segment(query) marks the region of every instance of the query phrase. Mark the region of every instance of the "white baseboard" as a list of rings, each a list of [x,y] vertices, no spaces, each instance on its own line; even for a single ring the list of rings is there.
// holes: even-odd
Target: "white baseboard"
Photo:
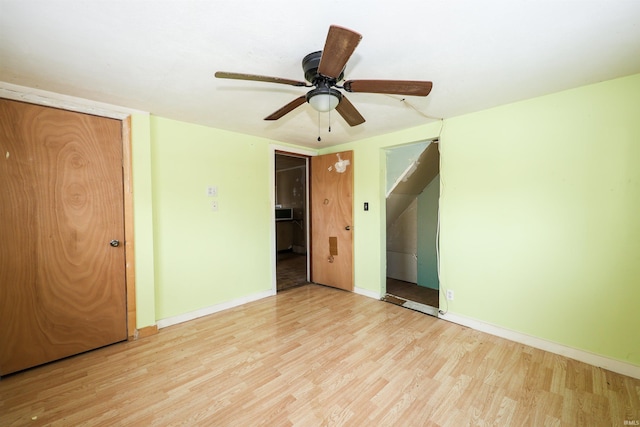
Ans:
[[[176,316],[158,320],[157,325],[158,329],[164,328],[170,326],[188,321],[241,305],[264,298],[275,295],[277,293],[273,290],[266,291],[250,295],[233,300],[207,307],[194,311]]]
[[[356,287],[354,287],[354,293],[365,296],[371,298],[379,300],[383,297],[382,296],[377,292],[362,288]]]
[[[640,366],[633,365],[629,363],[570,347],[561,344],[536,337],[477,320],[452,313],[448,313],[439,315],[439,318],[483,332],[553,353],[609,370],[624,375],[634,378],[640,379]]]

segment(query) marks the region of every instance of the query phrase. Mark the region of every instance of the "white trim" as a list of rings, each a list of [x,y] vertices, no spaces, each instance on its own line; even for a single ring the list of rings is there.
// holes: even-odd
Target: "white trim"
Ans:
[[[271,278],[272,286],[271,292],[277,293],[277,261],[276,232],[275,209],[275,150],[271,144],[268,151],[269,153],[269,174],[268,178],[269,182],[270,204],[271,207],[270,212],[271,223],[270,232],[270,245],[271,249],[270,254],[272,270]]]
[[[158,320],[156,324],[159,329],[185,322],[209,315],[218,312],[239,306],[251,302],[275,295],[273,290],[266,291],[250,295],[233,300],[207,307],[191,312],[180,315]]]
[[[311,177],[310,172],[310,159],[308,156],[305,160],[305,225],[306,223],[305,230],[306,255],[306,281],[311,282],[311,248],[310,244],[311,240],[311,220],[310,213],[311,209],[310,190],[310,181]]]
[[[305,156],[317,156],[319,151],[315,150],[305,149],[297,147],[289,146],[284,145],[270,144],[270,149],[275,156],[275,151],[280,151],[293,154],[297,154]]]
[[[358,287],[354,287],[354,293],[365,296],[371,298],[379,300],[382,298],[382,295],[377,292],[362,288]]]
[[[19,101],[45,106],[110,118],[122,120],[133,114],[149,114],[147,112],[90,100],[22,86],[0,81],[0,98],[4,98]]]
[[[483,332],[553,353],[557,354],[634,378],[640,379],[640,366],[635,365],[582,350],[566,346],[561,344],[508,329],[488,323],[449,312],[450,313],[440,314],[439,318]]]
[[[417,311],[433,316],[438,317],[439,312],[437,308],[424,304],[409,300],[407,300],[403,303],[402,307],[408,308]]]

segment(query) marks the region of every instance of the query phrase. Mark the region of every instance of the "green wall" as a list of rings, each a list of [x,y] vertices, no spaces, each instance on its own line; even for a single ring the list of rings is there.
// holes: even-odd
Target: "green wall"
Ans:
[[[150,312],[157,320],[179,315],[272,289],[271,240],[271,197],[269,180],[269,141],[253,137],[151,116],[148,123],[150,136],[150,160],[152,182],[153,254],[147,246],[144,257],[153,257],[152,272],[148,271],[149,265],[137,270],[137,295],[153,295],[154,307],[148,307],[145,299],[138,307],[139,326],[143,326]],[[218,197],[207,197],[206,190],[210,184],[218,187]],[[148,282],[139,280],[145,274],[154,277],[153,289],[149,289]],[[146,159],[134,157],[134,168],[144,168]],[[147,194],[143,192],[135,195],[136,210],[141,199],[147,199]],[[133,123],[134,131],[142,133],[145,123]],[[147,227],[148,217],[136,223],[136,231],[138,226]],[[218,200],[218,211],[214,212],[211,207],[212,200]],[[139,143],[134,132],[134,146]]]
[[[449,312],[640,366],[640,311],[637,307],[640,296],[640,166],[640,74],[445,120],[442,132],[440,122],[322,150],[321,154],[354,149],[354,249],[355,287],[379,295],[384,291],[386,239],[385,212],[386,167],[384,149],[440,136],[441,287],[455,290],[455,300],[448,303]],[[153,218],[153,254],[149,254],[149,242],[136,242],[137,296],[155,295],[152,309],[147,301],[138,301],[138,319],[161,319],[271,289],[271,267],[269,156],[267,140],[153,117],[149,118],[148,151],[134,120],[134,180],[147,155],[150,159],[151,182],[134,182],[134,191],[152,188],[152,210],[146,194],[134,193],[135,209],[143,209],[142,218],[136,213],[136,238],[149,229],[139,223]],[[204,188],[210,184],[219,186],[219,212],[211,212]],[[369,202],[369,211],[362,210],[362,203]]]
[[[440,145],[441,160],[441,287],[455,291],[455,300],[448,303],[448,311],[456,314],[632,364],[640,365],[640,261],[640,166],[640,74],[445,120]],[[383,290],[383,258],[380,246],[384,243],[383,176],[380,148],[434,137],[441,124],[433,124],[331,148],[325,152],[353,149],[355,158],[355,206],[366,200],[376,209],[364,213],[356,209],[355,263],[356,285],[379,292]]]
[[[455,301],[449,302],[449,309],[453,312],[559,343],[640,365],[640,261],[640,167],[640,75],[588,86],[452,119],[447,124],[441,147],[441,221],[442,287],[455,290]]]

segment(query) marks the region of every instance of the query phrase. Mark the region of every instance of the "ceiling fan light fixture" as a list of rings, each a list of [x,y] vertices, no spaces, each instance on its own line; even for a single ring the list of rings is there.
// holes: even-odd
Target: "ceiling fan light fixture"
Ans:
[[[319,87],[308,92],[306,96],[308,103],[316,110],[320,112],[327,112],[336,108],[340,101],[341,101],[342,95],[338,90],[331,88],[323,87]]]
[[[345,67],[362,37],[359,33],[336,25],[330,25],[323,50],[310,53],[303,58],[302,65],[306,82],[276,77],[241,73],[236,73],[219,71],[215,73],[215,78],[222,78],[283,84],[299,87],[316,87],[307,93],[296,98],[263,119],[270,121],[279,119],[307,102],[318,112],[328,112],[336,108],[339,115],[346,121],[349,126],[355,126],[363,124],[365,120],[348,98],[333,87],[347,92],[374,93],[392,95],[427,96],[432,88],[432,82],[412,80],[355,80],[343,81]],[[341,81],[343,85],[336,85]]]

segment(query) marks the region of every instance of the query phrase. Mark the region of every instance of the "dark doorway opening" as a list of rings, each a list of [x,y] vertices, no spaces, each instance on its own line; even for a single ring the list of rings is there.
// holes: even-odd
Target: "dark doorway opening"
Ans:
[[[308,157],[287,153],[277,152],[275,156],[275,191],[276,267],[277,292],[308,283]]]

